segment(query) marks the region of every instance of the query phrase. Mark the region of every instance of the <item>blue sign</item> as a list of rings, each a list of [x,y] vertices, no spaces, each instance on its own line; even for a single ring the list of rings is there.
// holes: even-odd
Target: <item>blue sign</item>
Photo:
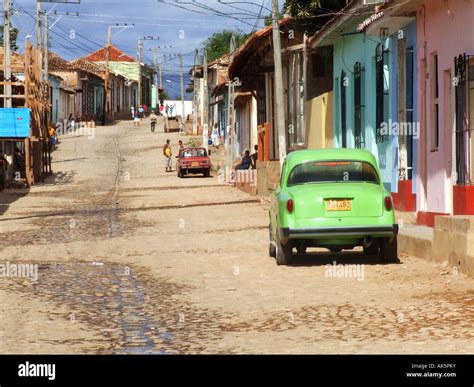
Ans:
[[[0,138],[28,138],[30,135],[30,108],[0,108]]]

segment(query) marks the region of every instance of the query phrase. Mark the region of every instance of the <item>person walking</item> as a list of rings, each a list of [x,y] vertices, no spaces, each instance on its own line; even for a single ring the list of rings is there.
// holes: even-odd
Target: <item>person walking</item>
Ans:
[[[135,111],[134,116],[134,127],[140,127],[140,119],[138,111]]]
[[[213,128],[212,131],[211,137],[212,141],[212,145],[217,148],[218,148],[220,144],[220,140],[218,123],[215,123]]]
[[[140,118],[144,118],[144,109],[142,105],[140,105],[139,110],[138,108],[139,112]]]
[[[166,105],[165,108],[165,113],[167,118],[168,116],[168,115],[170,107],[167,103]]]
[[[0,155],[0,191],[3,191],[7,186],[7,178],[8,162],[4,156],[2,155]]]
[[[155,110],[152,110],[150,115],[151,125],[151,132],[155,132],[155,130],[158,118],[154,111]]]
[[[163,148],[163,155],[165,159],[165,172],[171,172],[172,170],[172,153],[170,145],[170,140],[168,139],[164,145]]]

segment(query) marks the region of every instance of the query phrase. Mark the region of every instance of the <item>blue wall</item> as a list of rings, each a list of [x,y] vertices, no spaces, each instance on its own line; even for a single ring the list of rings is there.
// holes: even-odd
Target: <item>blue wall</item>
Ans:
[[[60,80],[54,77],[49,77],[50,84],[51,90],[51,104],[52,102],[51,115],[50,120],[55,123],[58,122],[58,118],[60,98],[59,89],[60,84]]]
[[[351,148],[355,147],[354,122],[354,66],[356,62],[360,62],[362,66],[362,105],[363,103],[362,133],[365,143],[364,147],[372,152],[376,157],[379,163],[383,181],[389,192],[396,183],[398,176],[392,171],[396,170],[394,151],[396,147],[396,139],[388,135],[383,143],[376,143],[376,49],[380,39],[374,37],[368,37],[363,34],[341,36],[334,46],[334,79],[335,101],[334,115],[335,129],[335,147],[342,147],[341,128],[341,89],[340,85],[342,70],[347,74],[348,84],[346,88],[347,140],[347,147]],[[388,91],[387,102],[393,97],[392,88],[389,88],[393,74],[390,62],[391,54],[390,50],[391,39],[387,39],[385,43],[386,54],[385,71],[386,84]],[[392,104],[387,103],[385,117],[386,121],[392,117]]]
[[[416,20],[402,29],[406,42],[406,48],[408,49],[413,48],[414,61],[413,76],[414,76],[413,87],[414,108],[413,121],[415,122],[419,121],[418,117],[417,104],[418,89],[417,52],[417,31]],[[393,91],[391,101],[391,110],[394,112],[392,120],[397,120],[398,104],[398,96],[397,77],[393,76],[391,82],[391,90]],[[398,33],[393,36],[391,40],[391,46],[390,51],[394,53],[391,57],[391,66],[394,70],[393,74],[398,74],[398,63],[397,59],[398,53],[398,45],[397,41],[398,37]],[[398,138],[396,138],[392,145],[395,164],[393,178],[396,185],[392,188],[392,192],[398,192]],[[417,170],[417,153],[418,139],[413,139],[413,146],[414,150],[413,155],[413,177],[412,181],[413,193],[416,193],[416,180],[415,178]]]
[[[362,146],[369,150],[376,156],[380,166],[383,181],[388,191],[397,192],[398,188],[398,136],[387,135],[382,143],[377,143],[376,138],[376,48],[380,41],[379,37],[360,34],[353,34],[340,37],[334,46],[334,86],[335,94],[334,123],[335,147],[342,147],[341,112],[341,79],[343,70],[347,76],[346,98],[347,147],[351,148],[355,147],[355,102],[354,92],[355,88],[354,71],[355,62],[360,62],[362,66],[362,79],[361,84],[363,112],[362,117],[362,134],[365,142]],[[398,56],[398,33],[385,40],[384,69],[384,82],[386,94],[384,108],[384,122],[398,122],[398,92],[397,88]],[[417,122],[417,55],[416,21],[403,28],[407,48],[414,48],[414,96],[414,114],[413,121]],[[417,159],[416,155],[417,143],[415,138],[413,148],[413,192],[416,192],[415,182]]]

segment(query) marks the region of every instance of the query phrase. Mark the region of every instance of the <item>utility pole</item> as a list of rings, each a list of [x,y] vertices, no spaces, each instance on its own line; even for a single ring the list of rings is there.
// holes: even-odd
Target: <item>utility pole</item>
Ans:
[[[203,147],[208,151],[208,141],[209,119],[209,110],[208,75],[208,65],[207,52],[205,48],[203,51],[203,75],[204,79],[203,86],[204,90],[203,91],[203,97],[204,101],[203,105],[204,109],[203,114]]]
[[[45,12],[44,15],[44,48],[45,52],[44,67],[44,82],[48,82],[49,78],[49,25],[49,17],[47,12]]]
[[[198,50],[196,47],[195,51],[194,64],[194,96],[193,101],[194,105],[193,112],[193,135],[196,135],[198,132],[197,127],[198,129],[198,84],[199,84],[197,76],[198,58]]]
[[[226,145],[226,176],[228,181],[230,181],[232,176],[231,177],[232,166],[234,162],[235,158],[235,115],[234,111],[235,93],[235,87],[234,80],[229,79],[227,84],[228,88],[227,120],[227,132],[225,141]],[[230,62],[232,62],[234,54],[236,50],[236,40],[235,35],[232,35],[230,42]]]
[[[139,64],[138,73],[138,93],[137,110],[141,104],[141,97],[142,91],[141,93],[142,75],[141,63],[142,61],[142,47],[143,47],[140,37],[138,40],[138,66]]]
[[[185,120],[185,110],[184,97],[185,93],[184,88],[184,83],[183,64],[182,55],[180,52],[179,56],[180,70],[181,92],[182,112],[182,116],[181,123],[184,130]]]
[[[37,9],[36,14],[37,12],[36,18],[37,46],[38,50],[41,47],[42,43],[42,28],[41,17],[42,11],[41,2],[39,1],[37,1]]]
[[[163,79],[162,68],[163,66],[160,60],[159,69],[159,78],[160,76],[159,84],[161,89],[163,89]]]
[[[275,68],[276,104],[277,115],[275,120],[278,134],[279,154],[280,164],[282,167],[286,154],[286,136],[285,123],[284,104],[283,81],[281,46],[281,41],[278,17],[278,0],[272,0],[272,19],[273,41],[273,47]]]
[[[142,40],[146,41],[149,40],[159,40],[159,37],[147,36],[138,39],[138,58],[139,64],[138,95],[138,106],[142,106],[142,69],[141,65],[142,63],[142,53],[143,45]]]
[[[157,52],[157,48],[155,46],[154,48],[154,69],[156,74],[155,74],[154,78],[154,82],[156,90],[156,97],[154,109],[158,110],[159,113],[159,109],[156,108],[159,106],[160,94],[160,90],[158,82],[158,77],[159,79],[158,72]]]
[[[4,39],[4,81],[6,82],[4,88],[4,108],[12,108],[12,95],[11,74],[11,59],[10,24],[10,0],[4,0],[3,4],[4,10],[4,29],[3,33]]]
[[[102,125],[105,125],[106,121],[106,113],[110,111],[107,103],[108,99],[108,90],[110,75],[109,62],[110,58],[110,54],[111,38],[112,28],[119,28],[123,30],[125,29],[134,27],[134,24],[131,25],[118,23],[117,24],[109,26],[108,27],[107,43],[105,53],[105,65],[106,69],[104,83],[103,111],[102,118]]]
[[[103,106],[102,125],[105,126],[106,122],[106,114],[108,110],[109,110],[107,105],[108,97],[108,89],[110,74],[109,67],[109,63],[111,39],[111,32],[112,26],[109,26],[108,29],[107,43],[105,55],[106,70],[104,84],[104,91]]]

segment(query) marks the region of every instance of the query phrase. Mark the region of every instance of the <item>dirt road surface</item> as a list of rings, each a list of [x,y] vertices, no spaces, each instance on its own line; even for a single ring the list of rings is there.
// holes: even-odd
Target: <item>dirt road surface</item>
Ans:
[[[62,135],[60,147],[54,154],[54,175],[30,190],[11,190],[0,194],[0,264],[38,264],[38,279],[6,277],[0,278],[0,353],[82,354],[151,353],[316,353],[323,354],[380,353],[474,353],[474,281],[449,269],[412,257],[402,256],[400,264],[382,265],[374,258],[367,258],[352,252],[338,255],[318,250],[305,257],[299,257],[292,267],[278,267],[268,255],[268,206],[256,198],[219,183],[216,178],[188,177],[180,180],[175,173],[165,173],[161,145],[170,137],[175,154],[180,134],[164,134],[162,124],[157,133],[151,133],[146,120],[139,129],[134,129],[130,121],[96,129],[95,137]],[[363,264],[363,278],[329,277],[327,266],[336,263]]]

